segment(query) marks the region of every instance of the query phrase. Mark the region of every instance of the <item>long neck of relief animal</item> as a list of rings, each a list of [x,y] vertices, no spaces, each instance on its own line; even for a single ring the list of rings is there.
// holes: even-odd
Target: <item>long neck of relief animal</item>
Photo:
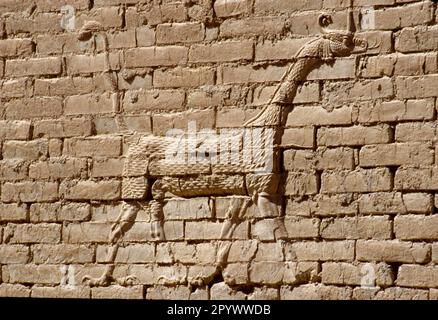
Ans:
[[[318,47],[318,40],[309,43],[304,47],[300,51],[296,56],[293,63],[291,64],[281,82],[278,86],[272,98],[266,106],[254,117],[244,124],[244,128],[265,127],[271,128],[276,131],[280,131],[284,126],[286,122],[288,113],[291,111],[291,105],[295,97],[298,88],[306,78],[309,72],[318,64],[319,60],[316,55],[301,55],[300,52],[307,52]]]

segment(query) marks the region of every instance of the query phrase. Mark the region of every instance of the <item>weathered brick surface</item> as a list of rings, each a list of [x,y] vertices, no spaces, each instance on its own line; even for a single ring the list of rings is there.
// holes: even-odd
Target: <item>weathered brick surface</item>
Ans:
[[[373,240],[364,241],[363,239],[356,242],[356,251],[357,259],[361,261],[381,261],[392,262],[415,263],[427,263],[430,258],[430,246],[426,244],[420,244],[396,240],[383,241]]]
[[[2,0],[0,6],[0,297],[127,299],[346,299],[389,300],[438,299],[437,269],[438,257],[438,158],[437,129],[438,47],[437,6],[432,0],[300,0],[167,0],[157,1],[135,0]],[[221,134],[242,126],[268,105],[302,47],[320,37],[319,15],[324,11],[332,15],[331,29],[346,30],[349,6],[353,7],[356,36],[366,40],[369,46],[364,53],[356,46],[349,55],[329,59],[332,47],[320,46],[324,59],[302,72],[291,106],[282,106],[284,126],[274,140],[278,184],[268,185],[265,173],[251,177],[243,172],[234,177],[242,188],[236,195],[230,186],[218,194],[202,191],[184,199],[171,193],[186,184],[187,167],[174,170],[175,179],[148,178],[148,172],[169,173],[151,160],[162,147],[151,141],[139,159],[130,158],[132,149],[143,137],[166,136],[172,128],[188,134],[196,128],[196,147],[204,148],[205,129]],[[204,188],[195,176],[218,182],[232,170],[195,164],[189,176],[194,187]],[[117,242],[112,284],[94,287],[83,281],[84,276],[100,277],[111,264],[111,252]],[[103,28],[84,41],[78,41],[78,31],[89,21],[98,21]],[[128,178],[143,194],[141,200],[127,197]],[[74,27],[60,10],[66,5],[74,6]],[[164,239],[157,239],[156,220],[162,218]],[[136,277],[131,286],[122,286],[118,279],[130,276]],[[241,209],[248,200],[248,209],[230,217],[232,209]],[[363,14],[365,8],[374,10],[371,20]],[[142,168],[131,178],[133,164]],[[162,213],[152,199],[163,201]]]

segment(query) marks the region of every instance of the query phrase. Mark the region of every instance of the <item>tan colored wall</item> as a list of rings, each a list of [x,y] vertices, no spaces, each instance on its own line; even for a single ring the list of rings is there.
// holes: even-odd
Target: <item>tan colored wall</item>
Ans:
[[[360,34],[374,47],[366,53],[337,59],[333,66],[324,65],[311,72],[295,98],[295,108],[289,115],[283,141],[284,171],[288,174],[282,208],[289,239],[281,242],[274,241],[271,219],[259,217],[254,206],[236,232],[223,280],[218,278],[192,292],[187,284],[195,275],[206,274],[213,268],[222,223],[230,198],[204,197],[188,200],[173,200],[165,208],[166,242],[151,241],[148,215],[141,211],[133,228],[127,233],[117,259],[115,275],[135,275],[139,279],[134,286],[91,287],[80,284],[84,274],[99,276],[103,271],[109,231],[121,204],[121,171],[128,146],[115,123],[114,112],[119,108],[131,130],[162,135],[171,127],[187,129],[188,120],[196,120],[200,128],[220,128],[242,125],[265,103],[287,68],[289,60],[306,41],[318,34],[316,19],[322,9],[333,13],[335,27],[345,30],[348,1],[228,0],[157,1],[135,0],[23,0],[2,0],[0,4],[0,144],[2,152],[0,172],[1,189],[0,220],[0,296],[53,297],[193,298],[358,299],[438,299],[438,221],[435,193],[438,188],[438,169],[436,160],[438,75],[438,45],[437,4],[431,1],[399,0],[355,0],[355,18],[364,6],[375,6],[375,27]],[[99,20],[106,28],[109,40],[111,68],[117,71],[119,90],[114,91],[102,73],[105,67],[102,41],[83,45],[76,39],[77,33],[61,28],[60,7],[69,3],[76,9],[75,31],[87,20]],[[378,289],[361,288],[362,280],[374,273]],[[160,275],[179,279],[175,285],[163,285]]]

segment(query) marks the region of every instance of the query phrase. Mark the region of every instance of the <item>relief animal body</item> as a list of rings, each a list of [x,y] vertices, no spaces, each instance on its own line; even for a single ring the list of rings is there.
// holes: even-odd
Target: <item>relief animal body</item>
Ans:
[[[151,135],[131,137],[131,144],[124,163],[122,187],[123,204],[120,215],[115,223],[109,236],[109,241],[112,245],[108,253],[106,271],[98,280],[87,276],[83,279],[91,285],[108,285],[113,282],[125,285],[134,282],[134,276],[116,280],[112,275],[118,247],[124,233],[129,230],[144,202],[148,200],[151,217],[151,233],[155,240],[162,241],[166,239],[163,227],[165,198],[170,194],[181,197],[229,195],[242,195],[247,197],[236,198],[229,207],[220,237],[222,242],[216,261],[217,273],[225,267],[231,238],[234,230],[244,216],[247,208],[251,202],[255,203],[262,216],[276,217],[277,227],[274,234],[277,240],[288,237],[276,201],[282,192],[282,181],[279,146],[287,116],[292,109],[292,103],[298,88],[312,69],[324,63],[332,63],[336,57],[349,55],[356,46],[357,51],[368,49],[366,42],[354,36],[352,16],[350,11],[347,31],[333,30],[326,29],[332,23],[330,15],[321,15],[318,20],[322,31],[322,36],[308,42],[297,53],[270,101],[256,116],[234,131],[231,136],[208,136],[201,140],[182,136],[172,136],[160,137]],[[189,162],[190,157],[206,151],[210,151],[201,161]],[[203,285],[215,276],[194,278],[193,284]],[[182,154],[182,162],[172,161],[173,154]],[[91,31],[86,30],[79,35],[83,38],[86,32],[95,32],[95,24]],[[239,161],[217,161],[228,157]],[[180,148],[191,144],[195,146],[191,149]],[[220,147],[232,145],[232,149]]]

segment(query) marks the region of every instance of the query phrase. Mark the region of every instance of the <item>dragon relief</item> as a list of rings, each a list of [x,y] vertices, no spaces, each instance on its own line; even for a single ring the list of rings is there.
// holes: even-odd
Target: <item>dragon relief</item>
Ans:
[[[106,259],[106,270],[100,278],[84,277],[82,281],[92,286],[105,286],[115,283],[128,286],[136,281],[135,275],[117,279],[113,275],[116,256],[124,234],[130,230],[140,209],[148,203],[147,209],[151,216],[151,234],[155,241],[165,241],[163,206],[168,195],[187,198],[202,196],[220,196],[239,195],[244,197],[234,197],[227,211],[220,238],[220,244],[215,263],[215,272],[208,276],[199,276],[190,280],[189,285],[201,286],[206,284],[227,266],[227,258],[234,230],[243,219],[248,206],[252,203],[256,205],[262,217],[275,217],[276,227],[274,233],[276,241],[288,237],[277,203],[278,196],[282,194],[282,184],[280,144],[288,113],[292,110],[292,103],[298,88],[305,80],[310,71],[324,63],[332,63],[336,57],[348,56],[352,51],[359,52],[367,50],[367,42],[355,36],[352,11],[350,9],[348,17],[348,27],[347,31],[327,29],[333,20],[329,14],[321,14],[318,20],[322,35],[308,42],[296,54],[269,102],[261,110],[257,115],[245,123],[241,128],[234,130],[232,136],[209,136],[195,142],[194,151],[216,150],[197,164],[192,164],[187,160],[190,156],[189,152],[183,151],[182,162],[168,161],[170,156],[181,151],[181,142],[184,138],[189,144],[191,136],[185,137],[142,135],[131,135],[129,148],[124,164],[122,182],[122,196],[123,202],[119,216],[112,226],[108,239],[110,246]],[[83,26],[78,36],[79,41],[85,41],[103,29],[99,23],[92,21]],[[114,91],[118,88],[111,74],[106,36],[102,31],[104,42],[106,68],[105,72],[111,81]],[[216,159],[230,156],[230,148],[216,148],[225,145],[232,145],[231,157],[238,160],[225,163]],[[118,119],[122,132],[128,131],[120,115]],[[169,284],[179,280],[163,278]]]

